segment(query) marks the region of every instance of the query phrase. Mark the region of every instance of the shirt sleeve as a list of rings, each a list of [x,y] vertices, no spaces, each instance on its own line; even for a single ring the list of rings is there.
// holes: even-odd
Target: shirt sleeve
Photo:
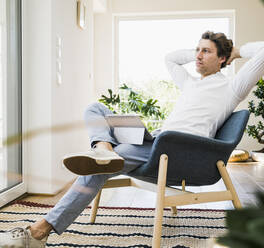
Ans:
[[[246,58],[250,58],[250,60],[245,63],[238,72],[235,77],[232,83],[232,87],[235,95],[241,100],[242,100],[248,95],[250,91],[256,84],[264,74],[264,42],[255,42],[251,43],[248,43],[240,47],[240,53],[241,57]]]
[[[178,50],[174,52],[167,54],[165,58],[165,63],[171,76],[173,80],[180,89],[182,89],[184,84],[184,81],[186,81],[190,75],[187,71],[182,65],[186,64],[195,60],[195,50],[188,50],[184,49],[186,50]]]

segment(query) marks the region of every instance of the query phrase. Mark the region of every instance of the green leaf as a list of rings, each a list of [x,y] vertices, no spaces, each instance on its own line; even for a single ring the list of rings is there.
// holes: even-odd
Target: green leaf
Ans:
[[[264,121],[264,81],[262,78],[256,83],[257,87],[253,92],[253,94],[260,100],[256,101],[252,100],[248,102],[248,107],[250,114],[254,114],[257,117],[261,117]],[[263,136],[264,130],[264,126],[262,122],[261,121],[256,125],[247,125],[246,131],[248,134],[250,136],[255,139],[261,144],[263,144],[264,141],[263,140],[264,134]]]
[[[220,244],[226,245],[231,248],[264,248],[264,192],[257,192],[256,196],[258,200],[258,204],[257,206],[236,210],[227,211],[226,224],[228,231],[224,236],[217,239]]]
[[[259,211],[255,211],[257,210],[253,208],[249,208],[245,209],[240,209],[236,211],[227,211],[227,217],[226,221],[227,227],[233,230],[234,230],[242,232],[246,232],[247,230],[247,224],[249,220],[252,220],[260,218],[264,216],[264,209]]]
[[[257,191],[256,194],[257,201],[257,205],[259,208],[263,208],[264,210],[264,193],[260,191]]]
[[[249,233],[244,233],[233,231],[229,231],[229,232],[226,236],[217,238],[217,242],[220,244],[228,246],[230,248],[263,248],[258,242],[254,240],[255,239],[248,234]]]
[[[248,230],[252,237],[257,243],[262,245],[263,248],[264,246],[264,237],[263,239],[264,231],[264,215],[262,218],[256,219],[251,221],[247,224]]]

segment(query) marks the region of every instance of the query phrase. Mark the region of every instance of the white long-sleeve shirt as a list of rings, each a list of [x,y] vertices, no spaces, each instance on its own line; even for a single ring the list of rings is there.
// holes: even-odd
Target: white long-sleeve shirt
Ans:
[[[165,59],[166,64],[173,80],[180,89],[181,94],[177,101],[173,110],[162,126],[162,131],[168,130],[172,130],[189,133],[206,137],[214,137],[217,130],[229,116],[243,99],[247,96],[251,89],[255,86],[257,81],[264,75],[264,41],[244,44],[240,49],[240,56],[246,58],[251,58],[242,67],[236,75],[232,79],[225,76],[220,72],[207,76],[202,79],[193,78],[182,65],[195,60],[195,50],[181,50],[168,54]]]

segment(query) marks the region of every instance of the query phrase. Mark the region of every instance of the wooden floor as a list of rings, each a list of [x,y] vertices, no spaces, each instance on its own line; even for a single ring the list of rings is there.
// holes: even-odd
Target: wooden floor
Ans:
[[[243,207],[256,204],[254,194],[257,190],[264,191],[264,165],[256,163],[250,163],[248,164],[228,164],[227,168],[237,192]],[[132,187],[125,187],[127,188],[104,189],[101,197],[100,206],[123,207],[130,207],[155,208],[155,193],[147,191]],[[210,203],[205,204],[201,204],[182,206],[182,208],[190,208],[213,209],[233,209],[233,205],[229,200],[224,202]],[[186,190],[197,192],[213,191],[217,191],[225,189],[224,183],[221,179],[219,182],[214,185],[210,186],[196,187],[186,187]]]

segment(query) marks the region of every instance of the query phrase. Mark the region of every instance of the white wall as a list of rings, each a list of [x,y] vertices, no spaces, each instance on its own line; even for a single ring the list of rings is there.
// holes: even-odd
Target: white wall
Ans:
[[[93,16],[93,0],[84,0],[86,7],[87,29],[81,30],[76,23],[76,0],[24,0],[24,38],[23,42],[24,54],[23,82],[24,86],[24,131],[29,131],[41,128],[46,128],[46,132],[28,139],[24,153],[28,176],[28,192],[35,193],[54,194],[75,177],[71,173],[62,168],[61,159],[65,154],[80,151],[84,151],[89,148],[89,142],[84,124],[77,129],[64,130],[60,129],[54,130],[54,126],[77,122],[83,120],[83,113],[87,105],[93,101]],[[59,67],[56,63],[58,42],[56,37],[61,37],[61,69],[62,83],[58,85],[56,74]]]
[[[144,14],[185,11],[200,11],[223,10],[235,10],[236,14],[235,27],[235,42],[236,46],[240,46],[246,42],[258,40],[264,40],[264,34],[262,24],[263,23],[264,7],[259,0],[224,0],[220,1],[212,0],[131,0],[109,0],[109,8],[107,13],[95,15],[94,24],[95,35],[94,60],[94,69],[95,89],[96,97],[99,97],[103,93],[105,93],[107,88],[113,87],[113,73],[114,69],[113,58],[113,31],[112,14]],[[242,140],[238,147],[249,150],[256,149],[261,147],[256,141],[246,135],[245,134]],[[247,103],[252,96],[252,95],[238,106],[238,109],[247,108],[248,104]],[[236,71],[239,69],[245,60],[236,61]],[[250,118],[250,123],[255,121],[253,117]]]

